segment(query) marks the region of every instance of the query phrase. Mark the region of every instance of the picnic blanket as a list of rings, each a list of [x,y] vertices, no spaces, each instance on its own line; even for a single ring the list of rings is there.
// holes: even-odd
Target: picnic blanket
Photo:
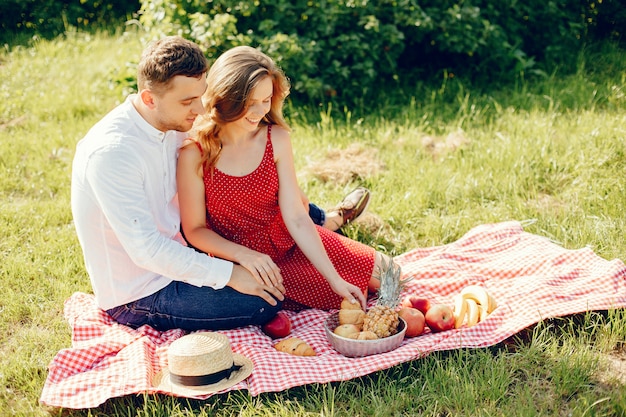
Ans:
[[[324,333],[323,322],[330,312],[312,309],[297,313],[289,312],[293,325],[292,335],[306,340],[318,352],[316,357],[299,357],[276,351],[273,347],[274,341],[263,333],[257,325],[222,332],[229,337],[234,351],[250,358],[254,364],[254,371],[249,378],[226,390],[247,389],[252,396],[312,383],[325,383],[352,379],[422,357],[434,351],[491,346],[500,342],[529,326],[546,319],[595,310],[607,310],[626,307],[626,267],[621,260],[605,260],[588,248],[568,250],[544,237],[525,232],[520,222],[506,222],[476,226],[455,243],[413,250],[394,258],[402,266],[404,277],[413,277],[404,294],[417,293],[436,302],[452,304],[452,297],[466,285],[477,284],[485,286],[498,302],[498,307],[487,319],[472,327],[422,335],[405,339],[400,347],[390,352],[359,358],[347,358],[333,350]],[[150,385],[154,375],[166,366],[166,349],[171,342],[185,334],[181,329],[159,332],[147,326],[134,330],[116,323],[103,311],[96,307],[93,295],[75,292],[65,303],[65,316],[72,330],[72,346],[58,352],[49,365],[49,373],[40,398],[42,404],[67,408],[89,408],[98,406],[110,398],[133,394],[158,392]]]

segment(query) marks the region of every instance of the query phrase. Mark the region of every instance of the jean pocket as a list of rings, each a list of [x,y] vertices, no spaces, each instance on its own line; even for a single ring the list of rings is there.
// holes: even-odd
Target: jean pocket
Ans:
[[[119,321],[120,316],[125,313],[128,309],[127,305],[122,305],[105,311],[116,321]]]

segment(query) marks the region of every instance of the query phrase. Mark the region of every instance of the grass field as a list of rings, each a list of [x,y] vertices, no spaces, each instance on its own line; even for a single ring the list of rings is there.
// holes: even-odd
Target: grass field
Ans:
[[[242,391],[200,402],[178,400],[167,397],[138,397],[115,399],[94,410],[61,410],[42,407],[38,401],[50,361],[57,351],[70,345],[70,331],[63,317],[63,303],[74,291],[91,291],[72,223],[69,202],[69,180],[74,146],[90,126],[124,98],[133,67],[143,46],[138,34],[113,36],[70,33],[64,39],[36,42],[32,48],[5,49],[0,55],[0,280],[4,294],[0,300],[0,415],[15,416],[395,416],[626,416],[626,316],[623,311],[596,312],[544,322],[493,348],[434,353],[423,359],[348,382],[307,386],[252,398]],[[511,220],[535,220],[525,230],[551,238],[567,248],[590,247],[605,259],[626,259],[626,188],[626,53],[614,45],[601,45],[580,53],[578,72],[527,81],[521,78],[502,90],[477,92],[457,78],[445,79],[437,86],[416,85],[414,91],[404,90],[370,113],[288,107],[301,185],[313,202],[329,207],[359,182],[374,192],[368,216],[348,231],[351,236],[396,256],[414,247],[453,243],[475,225]]]

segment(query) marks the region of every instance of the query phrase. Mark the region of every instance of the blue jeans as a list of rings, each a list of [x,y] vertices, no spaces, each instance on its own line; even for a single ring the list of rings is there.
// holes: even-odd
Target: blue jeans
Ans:
[[[316,205],[312,203],[309,203],[309,215],[313,221],[316,225],[323,226],[325,222],[326,218],[325,217],[325,211]]]
[[[201,330],[218,330],[229,329],[251,325],[263,325],[273,318],[282,306],[282,302],[278,302],[277,306],[272,306],[259,297],[240,293],[229,287],[218,290],[208,287],[198,287],[179,281],[174,281],[167,286],[154,294],[124,305],[116,307],[107,311],[116,321],[129,327],[136,328],[146,324],[160,331],[177,328],[190,331]]]
[[[146,324],[160,331],[176,328],[192,331],[199,330],[218,330],[229,329],[251,325],[263,325],[273,318],[283,305],[279,301],[277,306],[272,306],[259,297],[240,293],[228,287],[218,290],[208,287],[198,287],[178,281],[174,281],[163,289],[147,297],[107,310],[114,320],[129,327],[136,328]],[[322,226],[325,220],[325,211],[313,204],[309,204],[309,214],[315,224]]]

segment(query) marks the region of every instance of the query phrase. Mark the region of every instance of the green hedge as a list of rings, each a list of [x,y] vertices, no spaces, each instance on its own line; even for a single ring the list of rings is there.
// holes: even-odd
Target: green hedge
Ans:
[[[140,23],[153,36],[178,33],[199,43],[211,59],[231,46],[246,44],[259,47],[279,62],[292,81],[294,96],[315,102],[335,100],[344,105],[375,97],[377,91],[403,85],[406,81],[441,76],[442,72],[450,76],[460,76],[483,84],[511,80],[520,75],[542,74],[557,66],[566,69],[573,66],[581,46],[597,35],[619,37],[617,29],[626,23],[623,10],[614,2],[603,0],[526,1],[504,0],[447,1],[443,0],[277,0],[270,2],[235,0],[204,1],[193,0],[142,0]]]
[[[622,40],[620,30],[626,26],[626,7],[624,0],[470,0],[464,1],[428,0],[136,0],[129,2],[125,0],[0,0],[0,41],[5,42],[17,34],[35,34],[46,37],[56,36],[71,27],[87,30],[125,21],[139,11],[139,20],[149,39],[171,34],[179,34],[200,43],[211,60],[231,46],[246,44],[261,48],[280,64],[292,81],[292,97],[314,103],[334,101],[341,105],[372,102],[377,92],[413,84],[415,80],[440,80],[442,76],[455,77],[483,86],[550,72],[557,68],[564,72],[573,68],[581,46],[599,39]]]
[[[122,23],[140,8],[140,1],[115,0],[0,0],[0,42],[9,43],[17,37],[28,37],[36,35],[43,38],[52,38],[64,33],[69,27],[87,30]]]

